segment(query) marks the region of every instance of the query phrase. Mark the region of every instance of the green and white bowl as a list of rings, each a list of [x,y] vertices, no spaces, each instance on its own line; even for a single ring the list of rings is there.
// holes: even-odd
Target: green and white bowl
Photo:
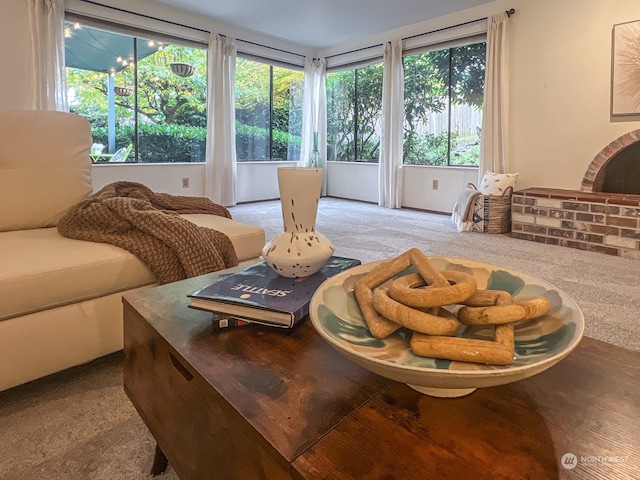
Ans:
[[[579,306],[567,294],[547,282],[518,271],[473,260],[445,257],[430,257],[432,264],[440,270],[456,270],[472,273],[480,289],[506,290],[513,296],[546,296],[551,302],[551,312],[539,318],[514,324],[515,353],[512,365],[498,366],[443,360],[417,356],[408,348],[412,331],[402,328],[383,340],[375,339],[368,330],[353,291],[354,283],[382,261],[357,266],[328,279],[318,289],[310,302],[310,318],[313,325],[322,337],[342,354],[359,365],[379,375],[404,383],[425,394],[441,397],[455,397],[465,395],[480,387],[487,387],[505,384],[528,378],[549,368],[568,355],[578,344],[584,332],[584,318]],[[461,326],[456,336],[493,340],[493,328]],[[455,312],[458,307],[448,307]]]

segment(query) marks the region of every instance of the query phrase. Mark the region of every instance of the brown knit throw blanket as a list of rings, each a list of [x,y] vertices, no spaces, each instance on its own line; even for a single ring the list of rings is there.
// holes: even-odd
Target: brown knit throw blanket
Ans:
[[[226,208],[203,197],[176,196],[164,193],[155,193],[142,184],[122,181],[112,183],[77,204],[61,219],[57,226],[59,232],[65,237],[114,245],[127,250],[142,260],[155,275],[159,283],[164,284],[238,265],[235,250],[228,236],[221,232],[199,226],[182,218],[178,214],[212,214],[231,218],[231,214]]]

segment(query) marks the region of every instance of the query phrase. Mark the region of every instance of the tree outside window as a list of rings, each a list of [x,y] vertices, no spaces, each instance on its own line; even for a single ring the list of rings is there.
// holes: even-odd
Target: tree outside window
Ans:
[[[294,70],[271,65],[244,58],[238,57],[236,64],[236,149],[238,161],[293,160],[299,160],[302,128],[302,106],[304,74],[301,70]]]
[[[332,161],[378,162],[379,155],[382,111],[382,87],[383,67],[381,62],[363,68],[327,73],[327,160]]]
[[[453,165],[478,166],[479,160],[485,61],[485,42],[469,45],[404,56],[405,83],[404,87],[405,115],[403,142],[403,164],[426,165]],[[378,162],[382,108],[382,85],[383,67],[381,63],[363,68],[327,73],[327,132],[328,136],[327,159],[335,161],[355,161]]]
[[[422,165],[449,165],[478,166],[479,162],[486,49],[485,42],[469,45],[404,56],[405,84],[404,88],[405,104],[405,117],[403,143],[403,160],[405,164]]]

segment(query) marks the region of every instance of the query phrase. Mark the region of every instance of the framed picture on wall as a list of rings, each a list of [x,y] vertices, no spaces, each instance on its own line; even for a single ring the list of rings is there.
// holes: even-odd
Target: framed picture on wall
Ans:
[[[611,112],[612,116],[621,115],[640,115],[640,20],[613,25],[612,51],[612,79],[611,102]]]

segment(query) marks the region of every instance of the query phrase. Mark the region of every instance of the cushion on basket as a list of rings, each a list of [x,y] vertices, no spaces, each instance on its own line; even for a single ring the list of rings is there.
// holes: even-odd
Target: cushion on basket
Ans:
[[[485,195],[480,195],[475,198],[472,213],[471,222],[471,226],[470,231],[475,232],[480,232],[480,233],[485,231]]]
[[[502,195],[508,187],[514,188],[519,175],[518,173],[510,174],[502,174],[486,171],[479,186],[479,191],[485,195]]]
[[[483,196],[475,187],[473,184],[469,184],[459,195],[452,212],[451,218],[456,225],[459,232],[468,231],[478,231],[473,228],[478,226],[474,223],[474,219],[478,210],[477,207],[476,199]]]

